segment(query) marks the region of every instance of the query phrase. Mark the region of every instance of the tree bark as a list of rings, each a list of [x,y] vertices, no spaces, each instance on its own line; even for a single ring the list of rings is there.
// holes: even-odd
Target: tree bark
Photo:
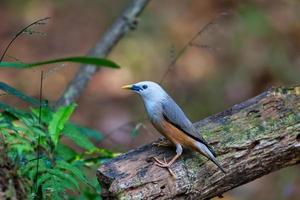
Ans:
[[[195,123],[196,127],[203,136],[213,147],[216,151],[218,160],[228,173],[222,173],[213,163],[197,153],[185,150],[182,156],[171,167],[177,178],[172,177],[167,170],[154,165],[152,157],[156,156],[160,159],[172,157],[175,153],[175,148],[155,147],[149,144],[130,151],[105,163],[98,169],[97,174],[98,179],[103,188],[103,199],[208,199],[221,195],[225,192],[269,173],[300,162],[300,86],[292,87],[273,88],[257,96],[242,103],[235,105],[227,110]]]
[[[107,31],[99,42],[97,42],[94,48],[89,51],[88,55],[91,56],[106,57],[112,49],[128,31],[136,28],[138,23],[137,18],[144,9],[150,0],[132,0],[125,11],[121,14]],[[55,107],[63,106],[64,105],[68,105],[76,100],[80,95],[83,90],[86,86],[92,75],[96,72],[98,68],[92,65],[82,65],[79,69],[72,81],[69,84],[62,95],[57,101]]]

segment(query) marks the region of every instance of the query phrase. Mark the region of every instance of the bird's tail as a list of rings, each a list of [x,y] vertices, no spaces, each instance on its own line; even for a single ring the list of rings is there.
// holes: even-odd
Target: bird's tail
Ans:
[[[213,163],[217,165],[222,172],[226,174],[226,171],[224,169],[217,160],[216,158],[210,150],[206,145],[199,142],[197,142],[197,145],[196,145],[199,151],[212,161]]]

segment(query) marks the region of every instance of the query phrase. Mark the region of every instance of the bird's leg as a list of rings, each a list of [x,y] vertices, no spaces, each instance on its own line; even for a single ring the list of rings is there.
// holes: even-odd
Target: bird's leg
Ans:
[[[176,144],[176,154],[168,163],[164,157],[164,161],[162,161],[158,159],[155,157],[152,158],[155,160],[155,165],[159,166],[160,167],[167,168],[171,175],[175,177],[176,177],[176,176],[172,170],[171,171],[170,167],[182,153],[182,148],[180,144]]]
[[[153,146],[162,147],[169,147],[174,145],[169,141],[170,140],[164,139],[162,140],[161,140],[157,142],[152,143]]]

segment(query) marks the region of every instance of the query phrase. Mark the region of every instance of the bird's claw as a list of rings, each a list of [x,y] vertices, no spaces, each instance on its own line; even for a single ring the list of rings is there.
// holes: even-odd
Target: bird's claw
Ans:
[[[163,167],[167,168],[165,167],[169,167],[171,166],[167,163],[165,158],[164,157],[164,161],[160,161],[158,158],[154,157],[152,158],[155,160],[155,164],[158,166]]]
[[[164,161],[162,161],[158,159],[155,157],[152,158],[156,161],[155,162],[154,164],[160,167],[165,168],[167,169],[172,176],[176,178],[176,176],[174,172],[170,169],[171,163],[168,163],[165,158],[164,156]]]

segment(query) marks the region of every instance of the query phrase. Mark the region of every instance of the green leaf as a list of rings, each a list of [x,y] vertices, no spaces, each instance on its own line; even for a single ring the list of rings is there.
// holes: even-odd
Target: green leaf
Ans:
[[[82,135],[78,129],[70,123],[67,123],[63,131],[64,136],[65,136],[72,140],[74,143],[83,148],[89,150],[95,149],[95,147],[94,145],[86,136]]]
[[[82,182],[88,185],[90,185],[88,181],[85,177],[82,171],[78,168],[73,165],[62,160],[57,160],[56,163],[56,168],[63,169],[67,170],[72,173]]]
[[[107,59],[94,57],[89,57],[83,56],[81,57],[72,57],[60,58],[51,60],[36,62],[30,63],[10,62],[0,62],[0,67],[5,68],[29,68],[38,66],[43,65],[56,63],[65,62],[72,62],[77,63],[94,65],[103,67],[118,68],[120,67],[115,63],[114,62]]]
[[[38,178],[37,183],[37,187],[39,187],[43,184],[48,180],[52,179],[53,175],[48,173],[44,173],[46,174],[43,174]]]
[[[1,117],[0,122],[1,122],[5,121],[10,123],[10,125],[13,121],[18,120],[18,118],[12,114],[6,111],[0,113]]]
[[[47,173],[49,173],[53,175],[59,177],[57,178],[61,179],[61,182],[66,181],[72,184],[65,184],[63,185],[68,186],[68,189],[73,189],[73,187],[71,185],[75,186],[78,190],[79,189],[79,185],[75,179],[67,173],[65,172],[67,171],[63,171],[60,169],[61,170],[57,169],[47,169]]]
[[[117,156],[121,154],[119,153],[115,153],[109,150],[102,148],[95,148],[91,151],[85,152],[84,151],[83,156],[85,155],[98,154],[98,158],[112,158]]]
[[[85,199],[94,200],[102,200],[101,195],[101,188],[99,183],[97,179],[97,178],[94,177],[92,180],[90,180],[91,185],[93,185],[94,189],[92,189],[88,187],[83,188],[81,191],[79,199],[82,200],[87,200]]]
[[[51,107],[42,107],[41,112],[41,121],[46,124],[47,124],[51,121],[53,113],[55,113],[49,108]],[[31,108],[31,111],[35,118],[36,117],[38,120],[40,113],[40,108]]]
[[[8,94],[14,95],[15,96],[23,100],[24,101],[29,103],[35,106],[39,106],[40,104],[39,100],[36,99],[28,96],[16,89],[3,82],[0,82],[0,90],[2,90]],[[0,64],[1,66],[1,62]]]
[[[93,139],[97,141],[99,141],[103,139],[103,134],[100,132],[96,130],[86,127],[76,124],[69,122],[71,123],[67,123],[69,124],[78,130],[81,134],[85,136]]]
[[[36,171],[37,159],[30,161],[23,167],[22,167],[20,171],[21,175],[26,175],[31,179],[33,179],[35,176],[37,172]],[[39,173],[47,168],[46,164],[45,166],[45,161],[43,159],[39,159],[39,170],[38,174]]]
[[[58,144],[56,150],[56,152],[54,153],[56,153],[58,157],[62,157],[63,159],[67,161],[75,159],[75,158],[78,154],[71,148],[63,144],[59,143]]]
[[[62,199],[62,193],[64,190],[64,189],[63,185],[61,185],[57,177],[53,176],[55,177],[53,177],[45,182],[46,183],[42,184],[43,199],[59,200]]]
[[[19,118],[19,115],[25,114],[26,113],[22,111],[12,107],[4,103],[1,103],[0,101],[0,110],[3,110],[11,114],[17,118]]]
[[[50,137],[55,145],[56,146],[58,142],[60,134],[64,128],[65,124],[66,123],[73,112],[75,108],[75,104],[72,104],[67,106],[61,107],[53,114],[52,119],[49,124],[48,130],[49,130]]]

